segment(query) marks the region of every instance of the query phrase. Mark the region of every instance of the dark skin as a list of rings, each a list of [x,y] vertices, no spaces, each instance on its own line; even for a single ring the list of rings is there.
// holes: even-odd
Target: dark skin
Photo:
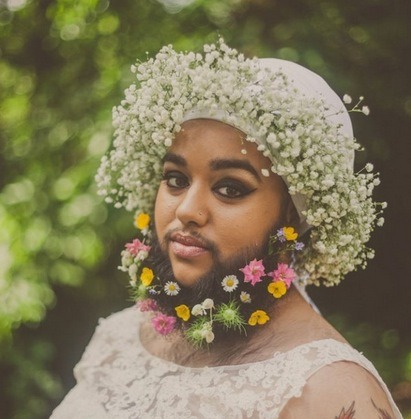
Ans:
[[[246,142],[238,130],[222,123],[208,120],[195,120],[184,124],[184,129],[177,137],[164,163],[164,175],[157,197],[155,208],[156,231],[161,244],[168,233],[176,232],[183,236],[204,238],[204,245],[182,243],[172,236],[170,241],[165,240],[164,250],[170,259],[175,279],[185,286],[191,286],[214,266],[214,253],[218,254],[220,261],[224,262],[246,247],[259,248],[268,231],[283,214],[283,183],[271,173],[269,177],[262,176],[262,170],[271,167],[254,145]],[[225,353],[231,352],[229,365],[256,362],[271,358],[274,351],[285,352],[299,345],[323,339],[345,340],[322,316],[318,315],[296,290],[291,289],[284,297],[267,310],[271,320],[258,330],[243,347],[237,346],[234,352],[229,342],[222,342],[208,351],[200,351],[192,347],[181,334],[176,333],[165,340],[154,332],[150,324],[143,324],[140,335],[141,341],[147,350],[154,355],[184,366],[199,367],[220,365]],[[353,362],[336,362],[319,370],[309,378],[301,397],[290,399],[280,415],[281,419],[307,419],[334,418],[340,411],[340,417],[377,418],[395,417],[386,395],[374,377],[363,368]]]
[[[360,419],[364,418],[387,419],[392,419],[396,417],[383,390],[375,378],[364,369],[355,363],[342,361],[331,364],[321,369],[309,379],[300,398],[291,399],[285,407],[280,417],[282,419],[295,419],[299,418],[312,419],[332,418],[337,419]]]

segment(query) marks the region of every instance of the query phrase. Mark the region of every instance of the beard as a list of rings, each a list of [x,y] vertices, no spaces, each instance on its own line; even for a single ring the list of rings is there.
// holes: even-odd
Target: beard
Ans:
[[[162,292],[150,296],[157,304],[159,311],[170,316],[176,316],[175,307],[179,305],[184,304],[191,308],[203,302],[206,298],[210,298],[214,301],[214,305],[227,304],[233,300],[239,302],[239,311],[242,317],[246,322],[255,310],[266,310],[275,306],[276,299],[267,292],[267,286],[271,279],[265,279],[254,286],[249,283],[243,282],[241,278],[242,274],[239,270],[253,259],[262,259],[266,273],[274,270],[277,266],[278,256],[274,254],[268,255],[269,238],[276,230],[277,226],[270,230],[262,244],[259,248],[248,248],[240,249],[236,255],[227,260],[221,261],[216,248],[212,250],[213,260],[213,268],[197,280],[195,284],[189,287],[179,284],[180,292],[173,297]],[[162,248],[153,228],[151,248],[146,264],[153,270],[163,286],[169,281],[177,281],[174,276],[171,262],[167,254]],[[231,342],[248,339],[257,331],[258,326],[250,326],[246,324],[243,331],[226,327],[221,324],[217,323],[212,326],[216,342]],[[237,275],[241,286],[231,292],[224,291],[221,281],[227,275]],[[246,291],[251,296],[251,303],[240,303],[240,291]],[[191,322],[187,322],[177,319],[177,327],[184,331],[190,326]]]

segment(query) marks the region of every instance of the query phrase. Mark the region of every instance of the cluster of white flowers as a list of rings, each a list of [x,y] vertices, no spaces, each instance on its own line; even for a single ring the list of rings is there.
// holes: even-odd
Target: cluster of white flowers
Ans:
[[[349,272],[360,266],[364,267],[367,259],[373,257],[373,251],[365,246],[375,225],[384,222],[380,215],[383,205],[372,201],[373,188],[379,181],[369,164],[359,173],[352,173],[347,157],[360,147],[354,138],[346,136],[326,118],[329,111],[321,99],[307,98],[294,88],[281,71],[275,73],[261,70],[257,59],[245,59],[243,55],[230,48],[221,39],[217,45],[205,45],[203,54],[177,52],[170,46],[162,48],[156,57],[132,67],[138,81],[125,91],[125,99],[113,111],[115,138],[113,150],[103,158],[96,178],[100,194],[106,197],[106,201],[129,210],[152,212],[156,192],[161,178],[162,168],[161,160],[190,111],[200,115],[203,109],[211,116],[214,112],[225,122],[242,129],[248,136],[248,141],[257,143],[259,150],[272,161],[271,171],[283,177],[287,184],[291,195],[298,194],[304,197],[306,210],[302,213],[311,227],[309,244],[296,255],[295,268],[300,275],[308,278],[307,283],[335,285]]]

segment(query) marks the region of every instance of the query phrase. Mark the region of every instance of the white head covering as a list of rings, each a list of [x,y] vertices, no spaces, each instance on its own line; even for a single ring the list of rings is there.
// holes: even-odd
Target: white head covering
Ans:
[[[351,121],[348,113],[342,101],[325,81],[322,77],[302,66],[293,62],[274,58],[264,58],[258,60],[261,70],[261,77],[264,77],[264,72],[267,70],[273,73],[280,72],[286,76],[291,86],[299,91],[299,93],[309,99],[311,98],[322,100],[329,110],[329,114],[325,116],[333,125],[338,126],[340,131],[344,136],[353,137],[353,131]],[[227,116],[225,111],[214,109],[192,109],[184,116],[184,121],[201,118],[213,119],[228,123],[248,135],[255,136],[255,128],[246,124],[239,119],[233,123],[231,118]],[[302,213],[306,207],[305,198],[299,194],[293,194],[291,197],[299,215],[300,221],[300,233],[307,231],[310,227],[306,222],[305,217]],[[347,156],[347,166],[352,172],[354,160],[354,152],[350,152]],[[254,85],[250,87],[250,94],[258,95],[260,88]],[[264,139],[256,137],[257,143],[265,143]],[[286,179],[282,178],[287,183]]]

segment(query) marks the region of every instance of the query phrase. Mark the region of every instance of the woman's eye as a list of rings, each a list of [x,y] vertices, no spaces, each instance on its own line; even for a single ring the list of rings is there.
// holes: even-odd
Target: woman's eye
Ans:
[[[241,183],[237,182],[233,182],[228,184],[220,185],[214,189],[220,195],[226,198],[240,198],[245,196],[252,192],[250,189]]]
[[[163,180],[165,180],[168,187],[176,189],[184,188],[189,185],[186,177],[180,173],[174,172],[168,172],[170,173],[165,173],[163,176]]]

